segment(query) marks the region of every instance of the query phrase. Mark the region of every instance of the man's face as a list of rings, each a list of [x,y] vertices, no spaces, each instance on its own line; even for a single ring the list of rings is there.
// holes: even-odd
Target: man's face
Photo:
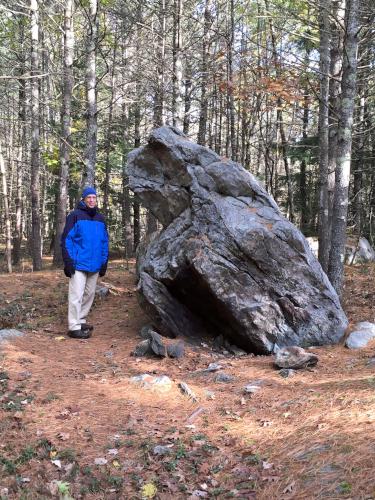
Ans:
[[[97,199],[96,195],[90,194],[84,198],[84,202],[88,208],[93,208],[95,207],[97,203]]]

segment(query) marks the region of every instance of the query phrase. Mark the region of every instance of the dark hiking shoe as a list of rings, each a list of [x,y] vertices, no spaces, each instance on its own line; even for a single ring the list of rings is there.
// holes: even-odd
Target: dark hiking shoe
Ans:
[[[68,331],[68,336],[72,338],[79,339],[87,339],[91,337],[91,334],[89,330],[85,330],[82,329],[78,330]]]
[[[92,331],[94,328],[93,326],[87,323],[82,323],[81,325],[81,329],[84,330]]]

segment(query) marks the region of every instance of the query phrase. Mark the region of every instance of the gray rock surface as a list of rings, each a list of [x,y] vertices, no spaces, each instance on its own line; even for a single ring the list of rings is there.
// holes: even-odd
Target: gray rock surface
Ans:
[[[179,359],[183,357],[185,353],[185,346],[184,342],[181,340],[177,342],[172,344],[168,344],[167,347],[167,353],[169,357]]]
[[[163,226],[163,230],[151,240],[146,250],[138,255],[139,293],[142,306],[152,318],[159,333],[173,337],[182,335],[199,337],[224,335],[229,342],[249,352],[270,354],[276,345],[280,347],[291,345],[318,345],[336,343],[342,336],[348,323],[336,294],[300,231],[282,216],[276,204],[254,177],[239,164],[223,159],[207,148],[191,142],[179,131],[170,127],[162,127],[153,131],[148,144],[131,152],[128,159],[129,186]]]
[[[359,322],[354,326],[353,330],[349,335],[346,340],[345,345],[350,349],[357,349],[365,347],[369,341],[375,338],[375,324],[370,322]]]
[[[221,383],[221,382],[225,383],[234,381],[235,379],[235,377],[229,374],[227,374],[223,372],[216,374],[214,381],[217,382]]]
[[[317,365],[318,360],[318,356],[312,353],[305,351],[303,348],[296,346],[281,348],[276,354],[274,363],[278,368],[295,369],[301,369]]]
[[[24,335],[24,333],[18,330],[14,329],[0,329],[0,342],[10,340],[10,339],[19,337]]]
[[[180,382],[178,385],[179,389],[180,387],[181,392],[187,396],[195,402],[199,401],[197,397],[191,388],[184,382]]]
[[[291,369],[283,368],[277,373],[283,378],[287,378],[291,377],[295,375],[295,370]]]
[[[142,341],[135,347],[135,348],[133,352],[133,356],[138,357],[142,357],[152,353],[151,347],[151,343],[150,339],[146,339]]]
[[[108,296],[109,292],[109,288],[105,286],[101,285],[96,285],[95,293],[98,297],[103,298],[107,296]]]
[[[159,456],[171,455],[172,449],[174,445],[172,444],[169,445],[158,445],[154,446],[153,450],[153,454]]]
[[[155,390],[161,392],[166,392],[172,389],[172,380],[168,377],[164,375],[160,376],[152,376],[148,374],[142,374],[140,375],[134,376],[130,378],[130,382],[139,386],[145,389],[151,390]]]
[[[350,242],[349,240],[345,246],[345,260],[347,264],[356,264],[370,262],[375,262],[375,251],[372,247],[367,239],[361,236],[357,242]]]

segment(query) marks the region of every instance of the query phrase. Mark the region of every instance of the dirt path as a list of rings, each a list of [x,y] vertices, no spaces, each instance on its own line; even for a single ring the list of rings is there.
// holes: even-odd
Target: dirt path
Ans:
[[[105,280],[115,287],[116,293],[97,301],[89,321],[96,326],[93,337],[86,342],[66,338],[65,316],[67,280],[55,270],[12,276],[0,275],[0,328],[20,326],[26,336],[1,346],[0,403],[0,498],[88,498],[123,499],[168,498],[372,498],[375,494],[374,464],[375,394],[374,363],[370,359],[374,352],[374,344],[356,353],[339,346],[315,349],[320,358],[317,369],[283,380],[274,369],[270,357],[233,358],[216,353],[207,346],[188,346],[186,356],[181,360],[136,359],[130,354],[139,340],[138,331],[145,321],[136,301],[133,274],[125,271],[118,263],[113,263]],[[374,267],[349,269],[346,308],[352,320],[374,320],[373,297]],[[141,373],[167,375],[175,382],[172,390],[165,393],[150,392],[131,384],[128,378]],[[220,362],[234,380],[228,383],[215,383],[215,374],[193,373],[211,362]],[[188,383],[198,397],[198,403],[183,396],[176,385],[181,381]],[[243,395],[243,386],[254,380],[261,381],[261,388],[256,395]],[[167,456],[154,455],[155,445],[169,445]]]

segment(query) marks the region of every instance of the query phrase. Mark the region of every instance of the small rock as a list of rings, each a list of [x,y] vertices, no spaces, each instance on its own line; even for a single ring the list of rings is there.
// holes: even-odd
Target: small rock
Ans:
[[[225,340],[222,334],[216,337],[215,338],[213,342],[213,346],[215,349],[219,349],[223,348]]]
[[[103,457],[99,457],[94,460],[95,465],[106,465],[108,463],[107,459],[106,459]]]
[[[279,350],[276,354],[274,363],[278,368],[301,369],[317,365],[318,360],[318,356],[312,353],[306,352],[303,348],[296,346],[292,346],[290,347],[285,347]]]
[[[370,366],[375,366],[375,357],[372,357],[368,359],[366,364]]]
[[[215,378],[215,382],[223,382],[225,383],[230,382],[235,380],[235,377],[231,375],[224,373],[218,373]]]
[[[247,352],[240,348],[235,345],[230,345],[230,346],[228,349],[230,353],[238,357],[245,356],[248,354]]]
[[[138,343],[133,352],[133,356],[138,357],[142,357],[148,354],[152,353],[151,347],[151,343],[150,339],[146,339]]]
[[[116,448],[111,448],[113,449],[108,449],[108,454],[113,455],[117,455],[118,453],[118,449]]]
[[[15,380],[19,381],[23,381],[28,379],[31,378],[32,374],[30,371],[24,371],[19,373],[15,376]]]
[[[194,490],[192,494],[191,498],[203,498],[208,497],[208,493],[206,491],[200,490]]]
[[[169,357],[179,359],[183,357],[185,353],[185,345],[183,340],[181,340],[176,343],[167,345],[167,353]]]
[[[162,337],[156,332],[152,332],[151,335],[151,348],[154,353],[158,356],[163,357],[165,357],[167,353],[166,348],[166,347],[162,341]]]
[[[0,329],[0,342],[3,341],[5,341],[14,338],[19,337],[24,335],[24,333],[18,330],[14,329]]]
[[[95,293],[98,297],[102,298],[106,297],[109,293],[109,288],[104,286],[97,285],[96,288]]]
[[[286,378],[287,378],[291,377],[295,375],[295,370],[291,369],[283,368],[285,369],[281,369],[278,373],[281,377]]]
[[[214,372],[219,370],[223,368],[223,366],[217,363],[210,363],[206,369],[203,371],[210,372]]]
[[[143,326],[140,331],[140,336],[144,339],[152,339],[152,333],[156,333],[152,325],[148,324],[148,325]]]
[[[259,383],[258,382],[254,382],[247,385],[243,388],[244,393],[247,394],[254,394],[260,390],[261,388]]]
[[[172,382],[170,378],[164,375],[162,376],[155,377],[148,374],[144,374],[136,376],[130,378],[131,383],[137,384],[146,389],[154,389],[163,392],[169,391],[172,387]]]
[[[214,392],[209,390],[205,390],[205,393],[206,399],[210,400],[214,400],[216,397]]]
[[[171,452],[171,447],[172,449],[174,445],[172,444],[170,445],[158,445],[153,448],[153,454],[155,455],[162,456],[169,455]]]
[[[353,331],[349,335],[346,341],[345,345],[350,349],[359,349],[365,347],[369,341],[375,338],[375,324],[368,322],[361,322],[356,324]]]
[[[195,394],[185,382],[180,382],[178,385],[182,392],[190,398],[195,402],[199,401]]]

